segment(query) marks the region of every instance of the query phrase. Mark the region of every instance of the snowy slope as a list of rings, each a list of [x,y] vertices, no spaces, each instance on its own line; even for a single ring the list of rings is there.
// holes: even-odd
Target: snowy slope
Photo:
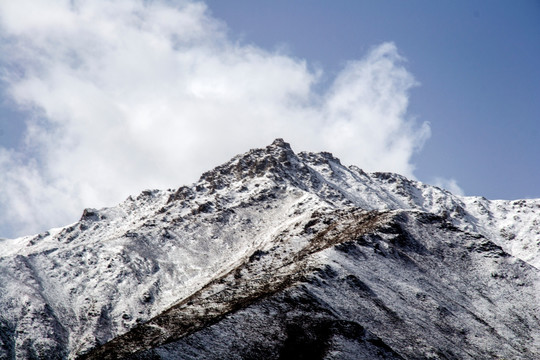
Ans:
[[[538,317],[538,309],[521,303],[536,300],[540,262],[539,229],[540,200],[499,201],[455,196],[444,190],[388,173],[366,173],[354,166],[346,167],[330,154],[294,153],[288,144],[278,139],[272,145],[237,156],[227,163],[202,175],[198,183],[175,190],[149,190],[114,207],[100,210],[86,209],[78,223],[35,236],[0,241],[0,354],[0,358],[74,358],[129,331],[147,321],[186,304],[187,299],[202,293],[237,270],[254,263],[253,258],[264,258],[261,254],[272,253],[270,263],[259,269],[251,266],[252,276],[266,277],[261,286],[269,288],[263,294],[280,294],[285,284],[294,286],[300,261],[311,261],[311,254],[326,254],[327,263],[336,244],[325,239],[322,247],[308,251],[310,240],[334,224],[351,225],[347,214],[374,210],[380,225],[385,222],[389,210],[434,214],[444,223],[452,224],[461,234],[477,234],[479,243],[487,239],[501,246],[506,260],[523,265],[528,269],[517,277],[529,285],[515,288],[517,298],[503,296],[504,301],[517,301],[527,316]],[[496,265],[489,263],[478,265],[478,273],[497,279]],[[280,268],[288,282],[271,285],[267,271],[273,274]],[[307,226],[313,219],[327,215],[329,224]],[[214,321],[230,311],[233,303],[216,310]],[[277,249],[276,241],[284,241],[288,245]],[[307,230],[294,238],[295,229]],[[510,283],[500,291],[507,292],[512,288]],[[252,289],[255,302],[260,291]],[[195,320],[203,329],[208,323]],[[538,338],[531,342],[538,350]],[[441,241],[451,241],[440,234]],[[455,281],[468,281],[458,276]],[[504,310],[495,314],[503,317]]]
[[[260,294],[248,302],[246,296],[254,287],[242,286],[242,278],[236,280],[232,274],[218,283],[210,284],[205,294],[199,294],[178,309],[163,314],[126,336],[118,338],[95,353],[93,358],[113,359],[119,354],[119,349],[138,349],[149,340],[165,344],[139,353],[131,359],[246,359],[386,359],[537,359],[540,352],[540,332],[538,296],[538,271],[530,265],[512,257],[484,238],[454,228],[442,218],[421,212],[394,211],[377,215],[371,213],[372,229],[366,228],[366,218],[359,217],[354,220],[336,214],[342,227],[337,240],[331,233],[323,236],[331,243],[303,259],[301,267],[288,273],[295,279],[287,279],[286,286],[268,294]],[[175,331],[190,322],[197,308],[208,309],[222,301],[222,294],[241,287],[242,308],[210,319],[198,330],[176,339],[171,334],[183,335],[183,332],[171,331],[168,339],[158,337],[157,327],[162,334],[174,324]],[[250,267],[268,266],[263,273],[275,273],[275,252],[269,251],[256,265],[248,264],[240,270],[246,282],[251,282]],[[230,296],[225,303],[231,304]],[[357,232],[359,224],[363,231]]]

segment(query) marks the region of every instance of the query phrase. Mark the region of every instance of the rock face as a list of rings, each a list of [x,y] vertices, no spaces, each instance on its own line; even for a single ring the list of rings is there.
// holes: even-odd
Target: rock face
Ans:
[[[454,196],[447,191],[388,173],[366,173],[354,166],[346,167],[329,153],[296,153],[280,138],[266,148],[252,150],[203,175],[197,183],[174,190],[149,190],[110,209],[86,209],[78,223],[37,236],[0,241],[0,359],[121,359],[492,359],[497,358],[540,359],[540,200],[492,201],[483,198]]]

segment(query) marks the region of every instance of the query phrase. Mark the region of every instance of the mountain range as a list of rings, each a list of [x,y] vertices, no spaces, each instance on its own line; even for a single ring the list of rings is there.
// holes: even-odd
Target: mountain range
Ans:
[[[204,174],[196,184],[168,190],[146,190],[114,207],[84,210],[79,222],[34,236],[0,240],[0,359],[540,359],[540,198],[508,201],[454,195],[445,190],[389,172],[367,173],[355,166],[345,166],[330,153],[293,152],[289,144],[279,138],[265,148],[251,150]]]

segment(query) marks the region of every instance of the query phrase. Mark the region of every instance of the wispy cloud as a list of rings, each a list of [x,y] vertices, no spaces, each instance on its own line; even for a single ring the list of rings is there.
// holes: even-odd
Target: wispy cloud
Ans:
[[[438,177],[433,180],[434,185],[447,190],[451,192],[452,194],[461,196],[465,195],[465,191],[461,188],[456,180],[452,178],[449,179]]]
[[[6,235],[24,234],[74,221],[84,207],[111,205],[145,188],[168,188],[194,181],[200,173],[249,148],[264,146],[277,137],[283,137],[299,150],[332,151],[346,163],[359,165],[367,170],[387,170],[412,176],[411,156],[429,136],[429,127],[425,124],[418,126],[406,115],[410,88],[417,85],[392,42],[376,46],[362,59],[349,62],[323,94],[313,90],[322,73],[301,59],[240,43],[229,37],[225,24],[209,16],[205,3],[182,1],[173,7],[169,2],[136,0],[52,1],[20,0],[0,2],[0,59],[7,92],[19,106],[27,110],[25,148],[17,152],[0,148],[0,229]]]

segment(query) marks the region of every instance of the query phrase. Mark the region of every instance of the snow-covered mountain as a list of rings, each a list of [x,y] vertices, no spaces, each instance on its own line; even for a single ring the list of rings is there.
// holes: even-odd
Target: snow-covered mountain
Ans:
[[[390,173],[366,173],[354,166],[345,167],[329,153],[296,153],[280,138],[266,148],[252,150],[202,175],[197,183],[174,190],[148,190],[110,209],[85,209],[79,222],[35,236],[0,241],[0,359],[78,359],[243,359],[360,359],[489,359],[493,358],[540,359],[540,199],[511,201],[456,196],[444,190]]]

